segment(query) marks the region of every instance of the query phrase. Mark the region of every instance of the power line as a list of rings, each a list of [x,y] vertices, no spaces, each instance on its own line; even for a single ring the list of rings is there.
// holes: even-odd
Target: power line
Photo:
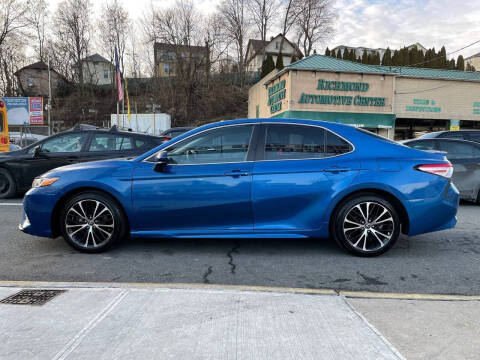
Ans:
[[[442,56],[438,56],[426,61],[425,61],[408,65],[405,66],[407,67],[411,67],[417,65],[419,65],[432,62],[433,61],[442,58]],[[459,49],[446,54],[446,56],[448,56],[463,50],[478,43],[480,43],[480,40],[478,40],[474,42]]]

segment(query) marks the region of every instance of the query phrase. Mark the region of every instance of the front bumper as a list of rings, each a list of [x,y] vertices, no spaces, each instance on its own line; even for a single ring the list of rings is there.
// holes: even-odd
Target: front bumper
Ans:
[[[19,225],[19,230],[31,235],[42,237],[47,237],[52,238],[53,234],[51,226],[52,215],[54,207],[58,200],[58,194],[39,188],[41,189],[32,189],[27,192],[24,198],[23,204],[24,210],[21,222]]]

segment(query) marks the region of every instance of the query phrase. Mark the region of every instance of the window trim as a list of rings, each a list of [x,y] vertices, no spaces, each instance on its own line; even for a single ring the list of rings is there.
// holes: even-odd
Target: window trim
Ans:
[[[171,144],[166,148],[160,150],[154,153],[141,161],[144,162],[155,163],[151,159],[155,158],[158,153],[162,151],[167,151],[171,147],[182,141],[186,140],[194,136],[198,135],[207,131],[211,131],[224,128],[235,126],[244,126],[246,125],[253,126],[252,133],[250,138],[249,147],[246,155],[245,160],[241,161],[231,162],[210,163],[190,164],[168,164],[168,166],[191,166],[212,165],[231,164],[255,162],[252,160],[247,160],[251,157],[250,153],[252,152],[252,146],[256,146],[252,142],[256,133],[256,128],[261,124],[257,123],[243,123],[239,124],[232,124],[214,127],[203,130],[190,135],[182,139],[180,139]]]
[[[320,160],[329,159],[337,157],[346,155],[352,153],[356,150],[355,145],[348,140],[344,137],[333,131],[325,127],[320,125],[310,124],[297,123],[283,122],[265,122],[261,123],[267,126],[264,126],[264,133],[262,138],[258,144],[258,151],[255,158],[255,162],[261,162],[284,161],[293,161],[316,160]],[[325,131],[324,136],[326,142],[327,131],[337,136],[347,142],[351,146],[352,150],[348,152],[341,154],[319,158],[318,157],[314,158],[290,159],[273,159],[269,160],[265,159],[265,148],[267,132],[268,125],[276,125],[275,124],[283,125],[306,126],[321,128]]]

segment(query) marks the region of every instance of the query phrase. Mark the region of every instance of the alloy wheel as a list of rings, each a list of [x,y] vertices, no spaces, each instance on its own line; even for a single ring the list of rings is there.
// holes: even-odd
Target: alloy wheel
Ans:
[[[88,249],[95,249],[100,247],[110,240],[114,232],[115,227],[114,218],[111,210],[105,204],[100,201],[92,199],[84,199],[73,204],[68,210],[65,219],[65,226],[66,232],[72,242],[80,247]]]
[[[352,207],[347,213],[343,222],[343,232],[346,239],[352,247],[359,251],[366,252],[372,252],[377,251],[385,247],[390,241],[394,233],[395,227],[394,219],[390,211],[386,207],[379,203],[375,202],[361,202]]]

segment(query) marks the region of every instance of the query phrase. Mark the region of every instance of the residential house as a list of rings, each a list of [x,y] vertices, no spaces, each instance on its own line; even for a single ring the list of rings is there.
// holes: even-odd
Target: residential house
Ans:
[[[115,68],[111,61],[110,61],[98,54],[94,54],[83,59],[81,61],[82,66],[81,67],[83,75],[83,80],[85,84],[100,85],[109,85],[114,83],[115,72]],[[79,78],[78,73],[78,65],[75,70],[77,74],[76,78]]]
[[[382,58],[386,50],[385,48],[377,48],[359,47],[355,47],[340,45],[331,50],[335,52],[335,56],[337,54],[340,49],[340,51],[342,56],[342,58],[346,48],[350,53],[353,49],[355,53],[355,57],[358,58],[363,56],[364,51],[366,51],[367,55],[374,55],[378,53],[380,57],[381,58]]]
[[[297,60],[304,56],[298,47],[281,34],[276,35],[278,36],[271,37],[269,41],[255,40],[257,39],[250,39],[248,43],[246,56],[247,62],[247,71],[255,73],[261,71],[263,59],[263,55],[265,52],[265,56],[272,55],[274,62],[276,63],[278,54],[280,53],[281,40],[284,39],[282,49],[283,64],[286,66],[290,64],[293,56],[297,57]]]
[[[25,66],[13,74],[18,78],[19,90],[23,96],[29,97],[47,97],[49,94],[49,84],[48,65],[41,61]],[[50,73],[52,92],[55,92],[58,87],[67,82],[65,78],[51,67],[50,69]]]
[[[474,67],[476,71],[480,71],[480,53],[477,53],[469,57],[465,58],[465,63],[469,65]]]
[[[180,45],[164,43],[154,43],[154,56],[156,75],[159,77],[167,77],[176,75],[178,68],[182,62],[189,62],[194,65],[195,70],[206,70],[209,60],[209,52],[206,46],[202,46]]]

